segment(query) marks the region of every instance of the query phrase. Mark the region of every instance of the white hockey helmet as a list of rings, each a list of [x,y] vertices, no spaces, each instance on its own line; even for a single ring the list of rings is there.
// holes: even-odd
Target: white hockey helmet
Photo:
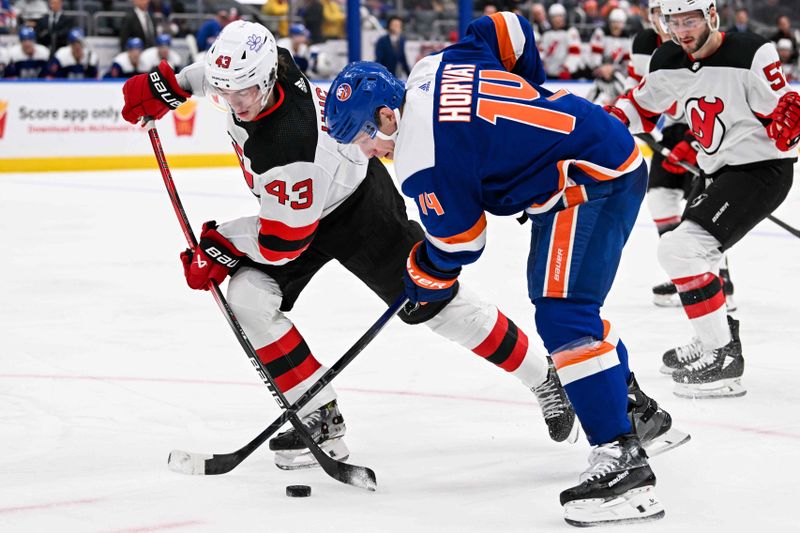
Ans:
[[[719,30],[719,17],[717,16],[714,24],[711,20],[711,11],[712,7],[716,10],[715,0],[660,0],[661,16],[665,19],[661,22],[666,29],[670,15],[692,12],[693,11],[701,11],[712,31]]]
[[[277,78],[277,66],[278,56],[275,38],[267,28],[260,24],[239,20],[225,26],[206,54],[205,76],[208,83],[215,88],[237,91],[254,86],[258,86],[262,95],[262,104],[266,102]]]
[[[566,8],[562,4],[558,3],[554,3],[549,7],[548,12],[549,17],[561,16],[566,17],[567,13]]]
[[[610,11],[608,18],[609,23],[620,23],[624,24],[627,20],[627,16],[624,10],[620,8],[615,8]]]

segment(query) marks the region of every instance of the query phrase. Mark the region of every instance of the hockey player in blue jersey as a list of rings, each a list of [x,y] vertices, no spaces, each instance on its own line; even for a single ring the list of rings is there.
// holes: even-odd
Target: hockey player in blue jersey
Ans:
[[[485,211],[498,216],[526,212],[533,223],[528,270],[529,295],[536,308],[536,325],[593,448],[580,484],[560,493],[566,521],[581,526],[662,518],[664,512],[654,493],[655,478],[643,447],[659,444],[661,450],[686,442],[689,436],[672,429],[669,415],[640,390],[629,368],[625,345],[599,313],[616,273],[622,250],[636,218],[647,185],[647,169],[631,134],[601,108],[561,90],[554,94],[540,86],[546,79],[528,21],[511,13],[499,13],[473,21],[462,41],[417,63],[405,86],[376,63],[360,62],[349,66],[333,81],[325,108],[329,134],[341,143],[356,143],[367,156],[393,157],[402,192],[416,201],[427,237],[413,248],[407,261],[406,293],[413,302],[432,302],[448,298],[463,265],[476,261],[484,249],[487,232]]]

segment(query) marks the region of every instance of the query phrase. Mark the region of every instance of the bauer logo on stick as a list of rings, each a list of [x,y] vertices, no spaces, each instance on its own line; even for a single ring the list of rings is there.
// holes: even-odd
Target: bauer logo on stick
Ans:
[[[338,100],[343,102],[349,99],[352,93],[352,90],[349,84],[343,83],[337,88],[336,93]]]

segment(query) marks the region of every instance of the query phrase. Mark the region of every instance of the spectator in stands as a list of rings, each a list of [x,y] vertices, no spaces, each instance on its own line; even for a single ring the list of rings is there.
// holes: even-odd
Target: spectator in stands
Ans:
[[[776,22],[777,31],[770,37],[770,40],[777,43],[786,38],[792,44],[792,54],[791,61],[798,61],[798,43],[800,40],[800,33],[796,30],[792,29],[791,24],[791,19],[785,15],[781,15],[777,17]]]
[[[92,50],[87,48],[83,31],[79,28],[73,28],[68,33],[67,40],[68,44],[58,49],[48,64],[47,69],[47,78],[90,79],[96,79],[98,75],[98,55]]]
[[[496,5],[492,3],[486,3],[482,11],[482,15],[485,16],[490,16],[498,12],[498,9]]]
[[[793,58],[795,51],[795,46],[789,38],[781,38],[776,44],[784,76],[787,82],[798,81],[798,65],[797,60]]]
[[[23,26],[20,30],[19,35],[19,43],[9,49],[9,58],[4,75],[7,78],[26,79],[34,79],[43,76],[45,72],[45,68],[50,56],[48,49],[42,45],[36,43],[36,35],[35,30],[27,26]]]
[[[5,70],[9,62],[9,55],[8,51],[5,46],[0,46],[0,78],[5,77]]]
[[[579,31],[583,39],[588,39],[592,34],[596,28],[601,27],[605,24],[604,18],[600,15],[597,0],[587,0],[573,10],[572,24],[580,27]]]
[[[300,24],[292,24],[289,29],[289,37],[282,38],[277,41],[277,46],[287,49],[291,53],[294,60],[299,69],[306,75],[310,65],[310,52],[308,44],[309,43],[310,33],[304,25]]]
[[[120,48],[124,49],[131,38],[135,37],[140,39],[146,47],[154,46],[156,33],[154,21],[149,11],[150,0],[131,0],[133,5],[129,11],[121,24],[119,36],[120,40]]]
[[[14,29],[16,25],[16,16],[11,6],[10,0],[0,0],[0,35],[10,34]],[[2,77],[2,71],[4,64],[0,68],[0,77]]]
[[[205,21],[198,30],[196,38],[198,48],[201,52],[208,50],[225,25],[230,21],[230,13],[225,7],[217,7],[214,18]]]
[[[171,36],[167,34],[159,34],[156,39],[156,46],[145,49],[141,54],[140,61],[140,70],[146,72],[150,71],[157,66],[162,60],[166,60],[175,73],[179,72],[183,65],[183,61],[180,55],[176,51],[171,48],[172,40]]]
[[[545,72],[549,78],[566,79],[571,79],[582,66],[581,51],[581,42],[579,32],[573,27],[567,27],[567,12],[563,5],[555,3],[551,5],[548,11],[550,30],[544,32],[538,44]]]
[[[397,16],[391,16],[387,23],[387,27],[388,33],[379,38],[376,42],[375,49],[376,61],[386,67],[390,73],[399,78],[406,78],[410,73],[410,69],[406,59],[405,45],[406,41],[403,35],[403,19]]]
[[[46,46],[50,51],[51,55],[61,48],[67,45],[67,37],[71,29],[75,26],[75,22],[72,17],[64,15],[63,8],[63,0],[48,0],[49,12],[37,20],[36,30],[39,44]]]
[[[744,33],[748,32],[752,32],[752,30],[749,18],[749,13],[746,7],[741,7],[735,10],[735,22],[727,31],[732,33],[735,32],[740,32]]]
[[[545,32],[551,29],[551,24],[548,20],[546,12],[543,3],[534,3],[531,7],[531,13],[532,25],[539,35],[541,35]]]
[[[289,33],[289,5],[288,0],[268,0],[262,5],[261,12],[265,15],[271,17],[275,17],[280,19],[277,25],[278,35],[285,38]]]
[[[322,0],[323,11],[322,34],[324,39],[341,39],[345,37],[345,22],[346,18],[341,5],[337,0]]]
[[[48,7],[45,0],[16,0],[14,3],[14,10],[16,11],[18,19],[18,25],[21,26],[26,25],[30,27],[35,27],[38,20],[48,12]]]
[[[105,79],[114,78],[126,79],[140,73],[145,72],[141,67],[141,53],[144,47],[142,39],[135,37],[130,37],[126,43],[124,51],[115,56],[111,68],[104,76]]]
[[[306,0],[306,4],[302,13],[304,24],[311,34],[311,39],[312,43],[324,42],[322,31],[323,15],[323,7],[320,0]]]

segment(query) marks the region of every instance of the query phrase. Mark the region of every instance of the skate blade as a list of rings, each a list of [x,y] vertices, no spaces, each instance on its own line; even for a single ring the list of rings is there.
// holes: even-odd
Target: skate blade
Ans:
[[[296,470],[314,468],[319,467],[319,464],[311,452],[306,448],[298,450],[290,450],[275,452],[275,465],[282,470]],[[332,458],[338,461],[346,461],[349,457],[349,449],[341,438],[332,439],[320,444],[320,448],[328,455]]]
[[[572,429],[569,435],[565,441],[570,444],[575,444],[579,439],[581,431],[580,430],[580,424],[576,416],[575,418]]]
[[[704,384],[692,384],[676,383],[673,392],[678,397],[689,399],[712,399],[717,398],[740,397],[745,395],[747,391],[741,384],[740,378],[730,378]]]
[[[738,307],[734,300],[732,295],[728,295],[727,297],[726,295],[726,310],[731,313],[737,311]]]
[[[661,307],[681,307],[681,303],[677,294],[671,295],[653,295],[653,302],[656,306]]]
[[[576,527],[588,527],[606,525],[616,525],[637,522],[643,522],[661,519],[665,516],[664,508],[655,496],[653,485],[629,490],[623,495],[609,499],[599,499],[576,500],[564,505],[564,518],[567,523]]]
[[[674,428],[672,428],[660,436],[642,445],[650,458],[673,449],[687,443],[692,439],[690,435]]]

